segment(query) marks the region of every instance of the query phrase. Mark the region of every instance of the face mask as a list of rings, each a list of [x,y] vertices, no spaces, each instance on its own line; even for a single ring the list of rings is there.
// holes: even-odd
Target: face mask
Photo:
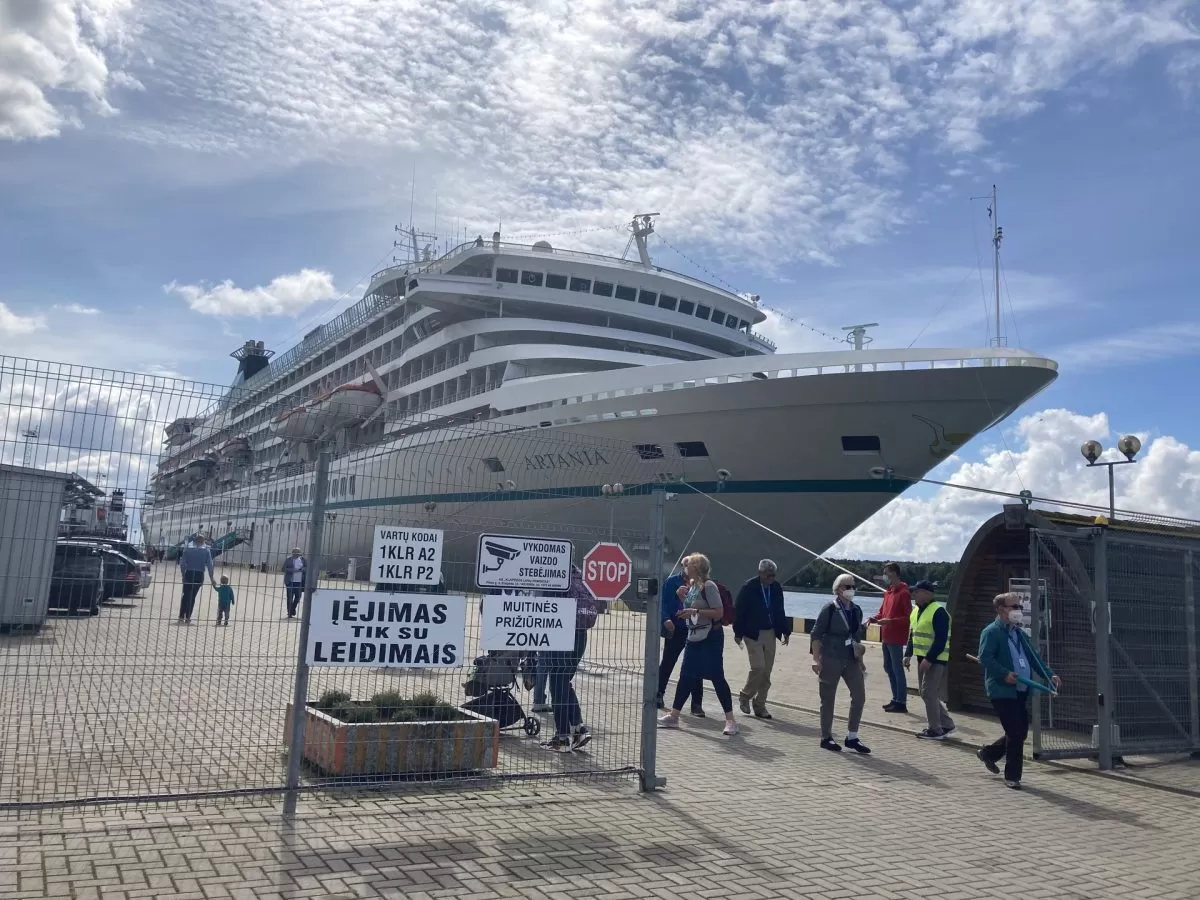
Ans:
[[[891,575],[885,573],[883,576],[883,580],[884,584],[890,585],[893,579]]]
[[[1008,620],[1011,624],[1023,624],[1023,612],[1019,609],[1010,609],[1007,616]]]
[[[842,596],[846,601],[850,601],[854,599],[855,595],[854,589],[847,589],[842,591]]]

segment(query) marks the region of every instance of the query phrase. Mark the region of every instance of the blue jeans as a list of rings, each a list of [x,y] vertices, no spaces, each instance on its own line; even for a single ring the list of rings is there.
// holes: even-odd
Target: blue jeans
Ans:
[[[892,702],[898,705],[907,705],[907,686],[906,673],[903,667],[902,661],[906,645],[882,643],[884,670],[888,677],[892,693]]]

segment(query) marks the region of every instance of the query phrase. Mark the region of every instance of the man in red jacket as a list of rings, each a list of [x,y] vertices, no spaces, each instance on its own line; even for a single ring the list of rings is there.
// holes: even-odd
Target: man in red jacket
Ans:
[[[880,624],[884,666],[892,690],[892,701],[883,707],[884,712],[903,713],[907,712],[907,682],[903,662],[904,651],[908,641],[912,604],[908,585],[901,579],[899,567],[895,562],[888,562],[883,569],[886,586],[884,598],[879,614],[868,619],[868,624]]]

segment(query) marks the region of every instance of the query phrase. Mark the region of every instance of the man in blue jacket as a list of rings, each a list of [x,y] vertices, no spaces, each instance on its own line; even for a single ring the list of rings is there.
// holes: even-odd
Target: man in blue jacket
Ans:
[[[998,761],[1005,758],[1004,779],[1007,787],[1018,791],[1021,786],[1024,744],[1029,730],[1028,683],[1035,672],[1058,690],[1062,682],[1039,657],[1023,628],[1023,604],[1021,594],[1005,592],[994,597],[995,620],[984,629],[980,637],[978,659],[984,670],[986,691],[1004,730],[1004,736],[978,751],[977,756],[993,774],[999,774]]]
[[[792,619],[786,614],[782,589],[776,578],[778,565],[770,559],[763,559],[758,566],[758,575],[744,583],[736,597],[733,630],[735,642],[740,646],[745,645],[748,654],[750,670],[745,685],[739,694],[740,710],[761,719],[773,718],[765,708],[776,654],[776,643],[779,639],[787,646],[792,632]]]
[[[687,561],[686,555],[680,561],[680,571],[665,580],[662,587],[660,615],[661,625],[660,631],[664,641],[659,673],[657,696],[657,708],[664,709],[664,695],[676,664],[687,643],[687,629],[676,624],[676,615],[684,607],[678,593],[685,583],[684,569]],[[703,718],[705,714],[702,707],[703,691],[702,681],[698,680],[691,696],[691,711],[694,716]]]
[[[204,581],[204,577],[207,572],[208,579],[215,587],[214,566],[212,554],[207,544],[206,535],[197,534],[191,546],[182,549],[179,558],[182,582],[182,592],[179,616],[179,622],[190,624],[194,610],[197,594]]]

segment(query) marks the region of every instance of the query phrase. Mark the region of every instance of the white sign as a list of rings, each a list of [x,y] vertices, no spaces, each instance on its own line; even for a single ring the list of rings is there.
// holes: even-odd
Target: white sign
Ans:
[[[376,525],[369,578],[370,582],[409,585],[438,585],[442,578],[443,531],[439,529]]]
[[[576,600],[572,598],[501,596],[484,596],[483,601],[483,612],[480,647],[484,650],[522,650],[573,651],[575,642]]]
[[[459,595],[447,595],[318,589],[313,592],[309,636],[306,654],[309,665],[317,667],[344,666],[401,667],[412,668],[457,667],[463,666],[466,619],[466,597]]]
[[[495,534],[481,534],[479,538],[477,561],[477,585],[482,588],[516,588],[547,591],[566,591],[570,585],[573,545],[571,541]]]

